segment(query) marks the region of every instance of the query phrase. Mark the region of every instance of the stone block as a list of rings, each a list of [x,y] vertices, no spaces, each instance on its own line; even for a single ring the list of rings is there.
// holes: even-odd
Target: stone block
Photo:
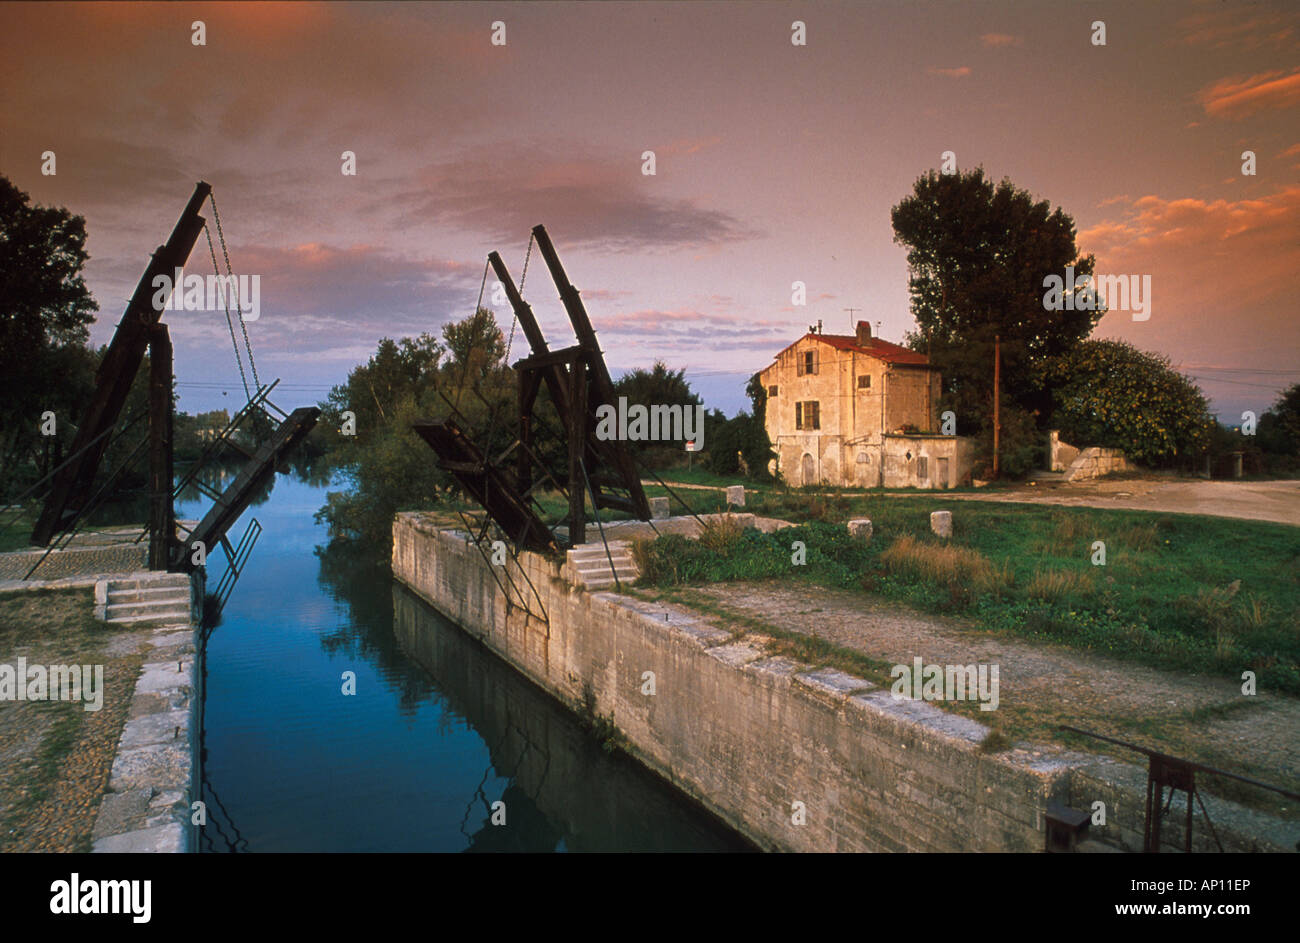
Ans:
[[[944,538],[950,538],[952,535],[952,516],[949,510],[931,512],[930,518],[931,530],[937,535]]]
[[[868,542],[872,539],[873,529],[872,521],[868,519],[856,519],[848,521],[847,528],[850,536]]]
[[[663,520],[669,518],[669,499],[666,497],[651,497],[649,500],[652,520]]]
[[[726,489],[726,502],[728,506],[744,507],[745,503],[745,490],[743,486],[728,486]]]

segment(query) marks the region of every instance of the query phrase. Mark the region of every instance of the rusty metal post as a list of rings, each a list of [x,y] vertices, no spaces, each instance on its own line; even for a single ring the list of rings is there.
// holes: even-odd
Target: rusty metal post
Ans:
[[[149,397],[149,451],[150,501],[149,528],[150,536],[148,565],[150,570],[167,570],[170,566],[175,538],[175,523],[172,499],[173,479],[173,353],[167,326],[159,322],[151,327],[149,338],[150,360]]]

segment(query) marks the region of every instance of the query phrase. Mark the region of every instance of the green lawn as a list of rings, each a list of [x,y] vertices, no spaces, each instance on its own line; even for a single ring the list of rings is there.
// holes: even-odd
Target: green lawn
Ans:
[[[670,535],[640,548],[644,583],[661,587],[724,580],[778,578],[878,594],[930,612],[961,614],[987,629],[1043,638],[1148,664],[1238,678],[1246,668],[1256,671],[1260,686],[1300,695],[1300,529],[1278,524],[1172,514],[918,498],[902,501],[869,495],[820,498],[794,493],[756,494],[744,510],[806,524],[776,533],[715,533],[698,542]],[[945,542],[929,533],[929,512],[941,508],[953,511],[954,537]],[[843,522],[859,516],[872,519],[875,533],[869,544],[850,539]],[[806,564],[792,564],[792,542],[805,543]],[[1093,565],[1095,540],[1105,543],[1105,565]]]
[[[0,513],[0,552],[7,552],[27,549],[30,544],[30,535],[35,523],[35,510],[25,509],[21,512],[7,511]]]

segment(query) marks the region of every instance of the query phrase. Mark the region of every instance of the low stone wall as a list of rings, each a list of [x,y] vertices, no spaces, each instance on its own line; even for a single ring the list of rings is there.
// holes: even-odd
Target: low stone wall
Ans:
[[[1091,447],[1083,450],[1073,460],[1067,468],[1064,475],[1066,481],[1086,480],[1101,477],[1108,474],[1135,471],[1135,466],[1128,461],[1122,450]]]
[[[795,851],[1039,851],[1045,846],[1043,813],[1050,799],[1066,797],[1065,758],[1018,750],[992,755],[979,751],[986,727],[923,702],[900,701],[863,679],[765,654],[757,638],[737,639],[679,608],[646,603],[623,595],[582,592],[561,579],[559,562],[524,552],[496,575],[533,613],[509,604],[482,557],[462,534],[441,530],[417,513],[404,513],[394,523],[393,572],[399,580],[573,710],[612,719],[632,755],[765,849]],[[655,694],[646,694],[649,671]]]
[[[134,690],[127,721],[120,737],[107,791],[103,797],[92,835],[94,852],[197,852],[200,826],[194,823],[193,802],[198,801],[202,774],[199,746],[204,698],[201,653],[203,574],[200,570],[188,577],[174,576],[189,581],[191,600],[189,619],[152,628],[149,651]]]

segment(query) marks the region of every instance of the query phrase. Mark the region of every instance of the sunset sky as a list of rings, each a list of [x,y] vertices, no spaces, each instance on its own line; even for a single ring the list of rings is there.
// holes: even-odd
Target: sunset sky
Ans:
[[[261,274],[261,319],[248,325],[262,378],[282,376],[281,407],[317,402],[386,336],[411,336],[472,313],[488,251],[498,248],[518,281],[531,226],[544,222],[586,302],[614,372],[663,359],[728,414],[744,406],[743,381],[820,318],[829,332],[848,333],[852,306],[895,342],[911,327],[905,250],[894,243],[889,211],[949,149],[962,169],[979,165],[1069,212],[1101,272],[1152,276],[1151,319],[1109,313],[1096,331],[1166,355],[1201,384],[1224,421],[1267,408],[1282,388],[1300,380],[1300,317],[1291,287],[1300,269],[1300,5],[1293,3],[1123,3],[374,4],[0,4],[0,171],[40,203],[64,206],[88,221],[88,283],[101,307],[92,340],[106,343],[152,250],[164,240],[199,178],[213,184],[236,272]],[[168,312],[183,410],[238,406],[243,397],[224,316],[216,312]],[[561,305],[536,253],[524,289],[554,347],[571,342]],[[186,271],[211,272],[202,236]],[[791,45],[791,21],[806,22],[807,46]],[[807,283],[807,307],[791,306],[793,281]],[[340,173],[342,151],[357,153],[357,176]],[[57,176],[41,175],[41,152],[57,154]],[[192,45],[192,21],[205,21],[207,46]],[[1242,151],[1255,151],[1257,175],[1242,175]],[[1091,44],[1093,20],[1105,21],[1106,46]],[[491,45],[493,21],[506,23],[506,46]],[[657,175],[641,174],[644,150],[655,151]],[[496,308],[508,333],[510,310]]]

